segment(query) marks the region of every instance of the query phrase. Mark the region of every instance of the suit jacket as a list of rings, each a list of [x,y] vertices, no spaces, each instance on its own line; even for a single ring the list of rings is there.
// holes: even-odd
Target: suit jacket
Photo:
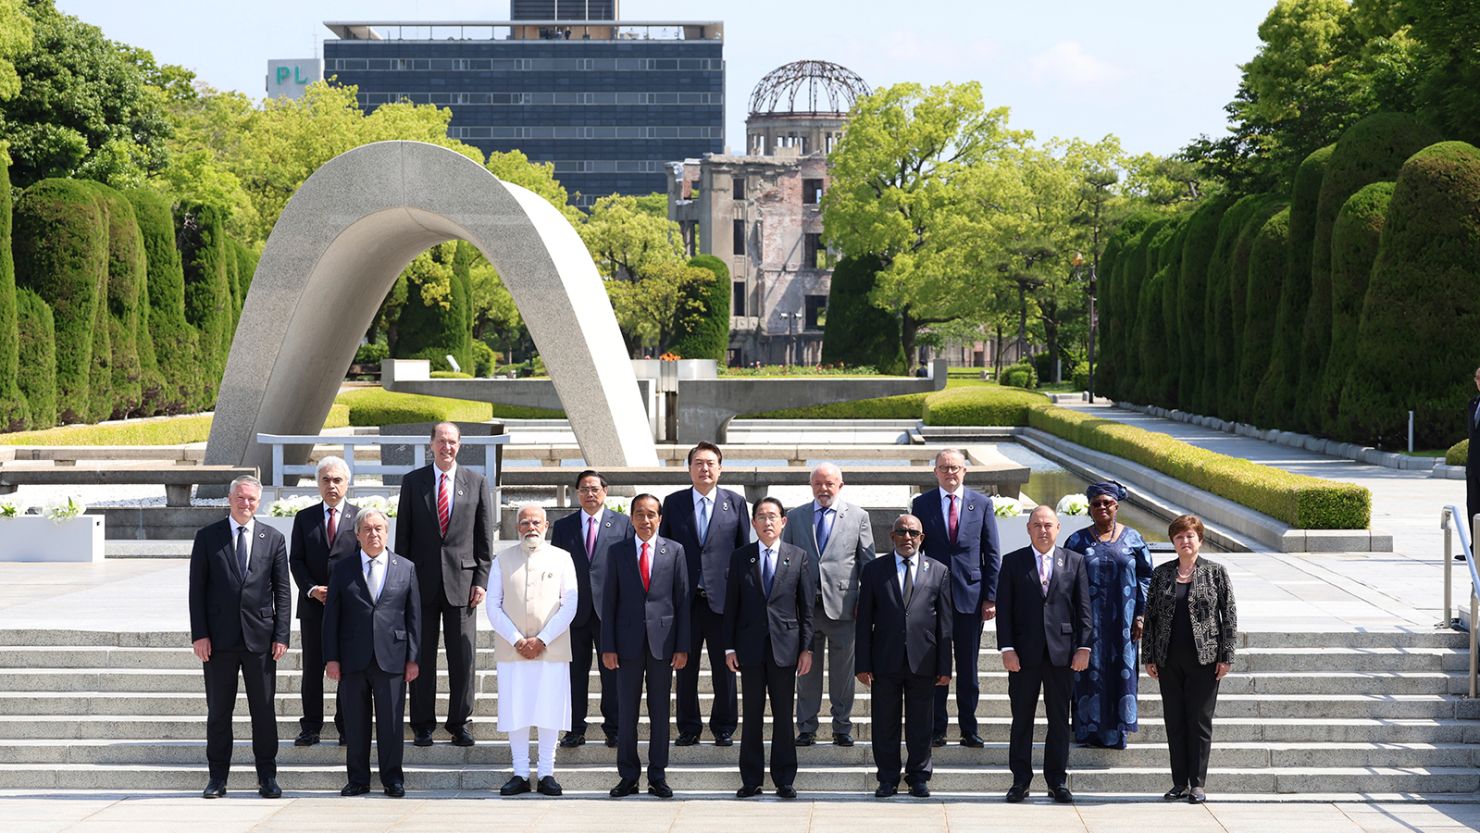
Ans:
[[[774,664],[784,667],[796,666],[801,652],[811,650],[813,630],[812,616],[816,590],[813,581],[814,570],[806,553],[800,548],[778,540],[775,571],[769,596],[764,590],[760,543],[751,543],[733,552],[727,580],[727,595],[722,630],[725,650],[734,650],[741,666],[762,665],[768,640]]]
[[[298,590],[298,603],[297,618],[323,615],[324,604],[308,596],[308,591],[315,586],[327,586],[332,568],[337,561],[347,555],[358,555],[359,548],[354,529],[358,508],[346,502],[336,523],[335,541],[328,541],[324,514],[325,504],[321,501],[298,512],[295,516],[290,535],[289,563],[291,573]]]
[[[388,674],[403,674],[407,662],[420,662],[421,628],[420,597],[415,566],[389,550],[382,554],[388,561],[381,593],[378,599],[372,599],[358,548],[352,557],[341,558],[331,573],[324,616],[323,653],[326,662],[339,661],[342,671],[353,673],[366,671],[372,662]]]
[[[554,522],[552,526],[551,544],[570,553],[576,570],[579,588],[577,611],[571,627],[586,627],[593,616],[598,616],[606,576],[609,570],[608,551],[619,542],[634,539],[634,532],[627,515],[603,509],[601,513],[593,552],[588,560],[585,548],[584,524],[585,510],[578,510]]]
[[[1193,580],[1188,592],[1189,616],[1199,664],[1206,665],[1215,662],[1233,663],[1237,638],[1237,611],[1230,580],[1222,565],[1199,556],[1194,565]],[[1175,572],[1178,560],[1174,559],[1154,568],[1148,594],[1143,636],[1144,654],[1143,661],[1166,664],[1175,607]]]
[[[970,489],[963,489],[963,498],[959,507],[957,544],[952,545],[942,510],[943,492],[937,487],[914,498],[911,511],[921,522],[924,535],[923,550],[927,556],[946,565],[951,572],[951,595],[955,610],[962,614],[980,611],[982,603],[996,600],[1000,558],[999,542],[992,501],[988,496]]]
[[[495,526],[489,492],[484,477],[462,465],[456,467],[453,482],[454,490],[450,522],[445,538],[441,535],[437,509],[437,468],[430,464],[405,475],[399,497],[395,551],[415,564],[424,606],[443,596],[452,607],[467,606],[472,587],[487,587],[492,560],[491,544]]]
[[[285,540],[281,533],[262,523],[255,523],[246,576],[240,574],[235,553],[234,523],[228,517],[203,527],[196,533],[192,549],[189,574],[189,603],[192,641],[210,637],[214,651],[241,650],[260,653],[269,651],[272,643],[289,644],[291,595]]]
[[[795,507],[787,513],[787,524],[781,536],[783,542],[799,547],[807,554],[824,613],[830,619],[843,621],[852,620],[857,603],[860,573],[864,565],[875,557],[872,529],[868,513],[858,506],[835,499],[833,525],[825,551],[818,553],[814,500]]]
[[[1051,666],[1068,666],[1076,649],[1090,646],[1093,625],[1087,572],[1081,553],[1055,546],[1053,557],[1054,566],[1046,597],[1043,592],[1038,569],[1037,552],[1030,546],[1013,551],[1004,557],[997,595],[996,626],[999,646],[1014,648],[1023,667],[1034,667],[1042,664],[1046,648]]]
[[[1476,463],[1480,461],[1480,427],[1476,423],[1476,412],[1480,407],[1480,396],[1475,396],[1469,403],[1466,409],[1466,436],[1470,441],[1467,459],[1468,465],[1468,473],[1477,471]]]
[[[866,564],[861,575],[855,639],[855,672],[886,673],[902,670],[920,676],[941,677],[951,675],[951,642],[952,624],[946,566],[928,557],[917,556],[912,597],[907,611],[904,605],[895,558],[892,551]]]
[[[726,594],[726,580],[731,553],[750,542],[749,508],[743,497],[732,491],[716,487],[712,494],[708,534],[702,547],[696,525],[692,488],[687,487],[667,496],[663,503],[659,535],[677,542],[683,548],[688,560],[688,574],[693,588],[704,587],[711,611],[722,615]]]
[[[600,646],[601,652],[616,652],[620,660],[641,661],[645,639],[652,657],[666,661],[681,648],[687,650],[690,637],[690,595],[687,563],[682,546],[659,536],[654,537],[650,554],[650,587],[644,592],[638,564],[638,553],[634,536],[609,549],[610,568],[603,589]]]

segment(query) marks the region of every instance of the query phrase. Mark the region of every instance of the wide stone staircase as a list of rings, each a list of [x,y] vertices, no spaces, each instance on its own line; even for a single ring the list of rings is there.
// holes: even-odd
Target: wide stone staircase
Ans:
[[[1308,794],[1386,795],[1480,793],[1480,706],[1464,697],[1468,658],[1463,634],[1390,632],[1291,633],[1245,632],[1234,672],[1221,686],[1208,788],[1211,793],[1287,798]],[[201,672],[184,634],[0,629],[0,790],[197,791],[205,785],[205,702]],[[453,748],[439,729],[433,748],[406,747],[408,790],[495,790],[509,775],[507,742],[495,729],[497,695],[490,633],[480,632],[479,696],[473,729],[478,746]],[[979,712],[986,749],[966,749],[957,744],[953,718],[950,745],[934,751],[933,792],[997,797],[1010,785],[1007,763],[1008,708],[1006,682],[988,629],[981,659],[983,700]],[[1141,728],[1126,751],[1073,748],[1069,786],[1079,794],[1158,794],[1170,786],[1157,683],[1142,675]],[[343,753],[328,725],[323,745],[293,748],[299,708],[299,653],[294,648],[278,666],[279,781],[288,792],[337,790],[345,782]],[[854,713],[855,748],[832,747],[825,698],[818,746],[800,749],[796,787],[806,795],[863,795],[873,789],[869,692],[861,686]],[[680,795],[727,794],[739,786],[738,747],[717,748],[707,732],[700,746],[672,749],[669,782]],[[603,793],[616,781],[615,751],[601,744],[597,681],[593,673],[588,744],[558,753],[557,774],[568,794]],[[245,695],[237,704],[234,791],[254,789]],[[706,716],[710,708],[708,672],[701,678]]]

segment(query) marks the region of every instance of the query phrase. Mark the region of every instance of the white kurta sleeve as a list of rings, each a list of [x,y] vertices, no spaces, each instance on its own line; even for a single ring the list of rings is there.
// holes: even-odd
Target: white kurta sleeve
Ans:
[[[504,611],[502,606],[503,600],[503,586],[497,557],[495,557],[490,573],[491,577],[485,602],[487,614],[490,624],[496,633],[511,645],[516,644],[523,636]]]
[[[547,623],[538,636],[547,645],[553,640],[568,630],[577,612],[579,587],[576,573],[571,556],[566,552],[562,560],[561,575],[561,603],[559,608]]]

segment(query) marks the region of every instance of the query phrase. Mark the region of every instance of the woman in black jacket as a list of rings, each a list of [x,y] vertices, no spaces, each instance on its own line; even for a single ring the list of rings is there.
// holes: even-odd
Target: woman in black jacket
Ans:
[[[1191,804],[1205,801],[1204,787],[1212,739],[1212,724],[1220,680],[1232,669],[1237,631],[1236,605],[1228,575],[1223,566],[1198,557],[1206,533],[1202,522],[1194,515],[1181,515],[1170,524],[1168,532],[1178,557],[1153,569],[1145,618],[1143,649],[1148,675],[1159,681],[1170,756],[1173,787],[1163,797],[1168,800],[1187,799]]]

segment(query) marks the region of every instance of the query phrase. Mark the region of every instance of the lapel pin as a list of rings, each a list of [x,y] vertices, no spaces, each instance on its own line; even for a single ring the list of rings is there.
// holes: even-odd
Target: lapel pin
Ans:
[[[756,563],[757,559],[753,557],[752,556],[749,563],[753,564]]]
[[[727,501],[722,504],[722,510],[727,511],[729,511],[730,507]]]
[[[611,529],[610,528],[612,527],[612,523],[608,520],[605,524],[605,528]]]
[[[968,512],[973,511],[974,511],[974,504],[972,504],[968,503],[967,507],[966,507]]]

